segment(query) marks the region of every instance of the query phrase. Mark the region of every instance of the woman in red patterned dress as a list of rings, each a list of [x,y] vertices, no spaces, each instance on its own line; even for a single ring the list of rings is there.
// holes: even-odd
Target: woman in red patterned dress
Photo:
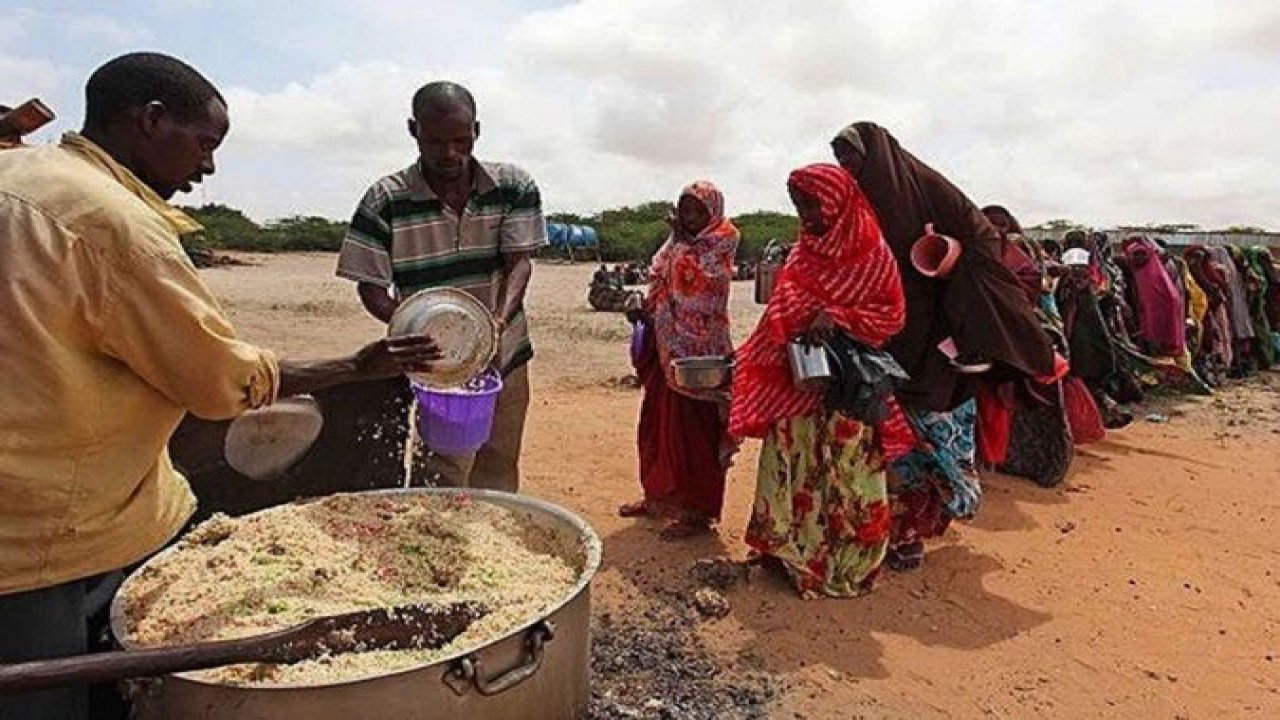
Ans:
[[[621,516],[665,515],[674,519],[663,532],[664,539],[676,539],[706,532],[720,516],[732,446],[727,435],[725,405],[720,393],[681,389],[674,383],[671,361],[682,358],[715,355],[728,356],[732,351],[729,329],[728,301],[739,232],[725,216],[723,194],[712,184],[703,180],[686,187],[668,220],[671,235],[652,260],[649,292],[637,322],[645,323],[644,340],[634,359],[644,390],[638,433],[642,500],[620,507]]]

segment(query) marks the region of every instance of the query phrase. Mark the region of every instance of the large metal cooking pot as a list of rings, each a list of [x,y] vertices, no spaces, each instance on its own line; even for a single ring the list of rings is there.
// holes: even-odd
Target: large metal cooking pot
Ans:
[[[589,585],[602,559],[600,538],[584,521],[566,510],[535,498],[493,491],[449,489],[378,490],[371,494],[469,494],[475,501],[490,502],[510,510],[551,531],[561,542],[564,555],[581,570],[578,583],[550,613],[483,647],[447,657],[435,663],[363,679],[318,686],[238,687],[212,683],[183,673],[144,683],[134,702],[139,720],[351,720],[363,717],[384,720],[572,720],[586,717],[589,699],[590,617]],[[130,647],[122,599],[118,594],[111,611],[112,630],[123,646]]]

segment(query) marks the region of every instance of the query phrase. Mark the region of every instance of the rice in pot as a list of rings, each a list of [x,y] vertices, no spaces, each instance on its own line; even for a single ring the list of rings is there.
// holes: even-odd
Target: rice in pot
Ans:
[[[184,536],[175,551],[148,564],[122,590],[129,640],[144,648],[239,638],[289,628],[312,618],[374,608],[425,602],[480,602],[491,611],[448,645],[435,650],[377,651],[332,655],[289,665],[258,664],[230,666],[195,674],[203,679],[235,685],[315,685],[345,681],[435,662],[445,656],[487,644],[550,612],[575,587],[581,570],[565,559],[560,539],[506,508],[454,494],[410,494],[402,495],[336,495],[321,500],[278,507],[236,519],[217,514]]]

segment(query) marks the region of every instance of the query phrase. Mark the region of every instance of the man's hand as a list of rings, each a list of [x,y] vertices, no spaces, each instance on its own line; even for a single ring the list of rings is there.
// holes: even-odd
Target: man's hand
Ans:
[[[393,377],[407,373],[426,371],[430,369],[431,363],[443,357],[440,349],[430,337],[423,335],[417,335],[382,339],[372,342],[358,351],[353,359],[358,374],[369,379],[381,379]]]
[[[280,360],[279,396],[284,397],[313,392],[344,384],[389,379],[407,373],[429,371],[432,362],[441,358],[442,354],[433,340],[426,336],[418,335],[377,340],[365,346],[351,356],[325,360],[298,361]]]
[[[675,206],[671,206],[665,218],[665,222],[669,228],[676,242],[681,243],[689,243],[693,238],[680,220],[677,208]]]
[[[817,346],[830,339],[834,333],[836,327],[833,318],[824,310],[819,310],[818,314],[810,325],[805,335],[806,342],[810,345]]]

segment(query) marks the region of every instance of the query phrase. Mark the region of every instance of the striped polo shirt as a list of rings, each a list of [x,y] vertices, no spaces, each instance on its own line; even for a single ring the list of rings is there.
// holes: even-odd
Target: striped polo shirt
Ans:
[[[496,313],[506,253],[531,253],[546,244],[546,231],[538,188],[529,173],[511,164],[474,162],[472,192],[462,215],[445,205],[425,181],[418,163],[378,180],[365,194],[353,216],[342,245],[337,268],[337,276],[390,288],[401,300],[425,288],[452,287],[467,291]],[[523,306],[509,320],[500,344],[498,365],[505,375],[527,363],[534,356]]]

